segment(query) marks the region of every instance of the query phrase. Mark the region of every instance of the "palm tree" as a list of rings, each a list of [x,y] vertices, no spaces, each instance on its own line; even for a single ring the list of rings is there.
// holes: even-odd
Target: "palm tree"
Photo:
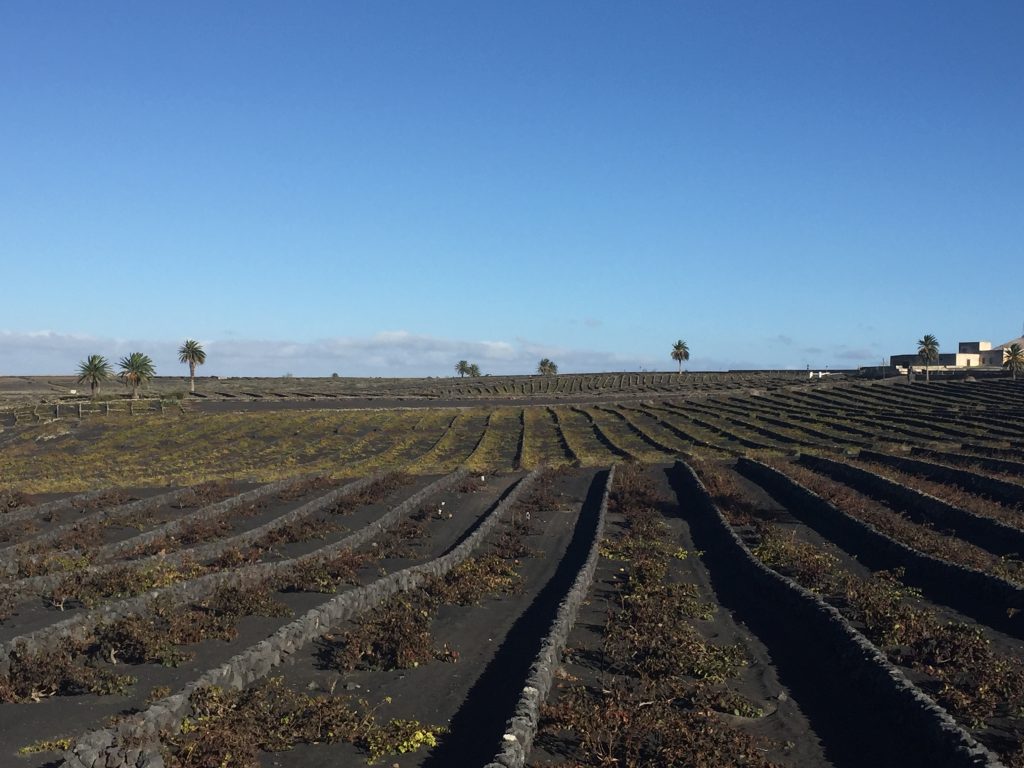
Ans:
[[[553,376],[558,374],[558,367],[556,363],[547,358],[543,358],[538,364],[537,373],[544,376]]]
[[[467,372],[470,377],[479,377],[482,375],[480,369],[478,365],[474,363],[469,365]]]
[[[179,356],[179,361],[189,365],[191,387],[190,392],[195,393],[195,372],[196,366],[204,364],[206,360],[206,354],[199,342],[188,338],[178,350]]]
[[[930,381],[929,369],[928,365],[938,360],[939,356],[939,342],[935,336],[931,334],[926,334],[922,339],[918,340],[918,356],[925,365],[926,378],[926,382]]]
[[[82,384],[89,384],[92,398],[95,398],[102,382],[108,379],[113,375],[113,371],[108,361],[101,355],[91,355],[79,364],[77,383]]]
[[[134,352],[119,361],[120,371],[118,375],[126,386],[132,386],[132,399],[138,399],[138,388],[156,375],[152,358],[140,352]]]
[[[671,354],[672,359],[679,363],[679,373],[682,373],[682,362],[690,359],[689,350],[686,342],[680,339],[673,346]]]
[[[470,366],[467,360],[461,360],[456,364],[455,369],[458,374],[461,378],[470,373]]]
[[[1013,343],[1006,351],[1003,363],[1003,367],[1008,369],[1011,373],[1013,380],[1016,380],[1016,377],[1019,372],[1024,372],[1024,350],[1019,343]]]

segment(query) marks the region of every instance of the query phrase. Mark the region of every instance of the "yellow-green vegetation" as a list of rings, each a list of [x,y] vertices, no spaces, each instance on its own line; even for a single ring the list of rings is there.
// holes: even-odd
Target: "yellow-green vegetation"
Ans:
[[[502,471],[515,469],[516,452],[519,442],[521,429],[520,420],[522,409],[516,408],[496,408],[491,413],[487,428],[477,447],[467,461],[467,466],[478,471],[489,470],[493,471],[498,470]]]
[[[677,434],[659,422],[649,412],[634,406],[627,408],[621,406],[613,408],[617,413],[659,442],[679,452],[693,450],[693,443],[684,440]]]
[[[410,429],[416,422],[417,415],[405,410],[383,410],[370,412],[362,412],[363,418],[359,423],[359,429],[351,433],[341,423],[336,428],[343,441],[342,447],[337,456],[338,465],[357,464],[372,458],[389,449],[401,435]]]
[[[571,462],[560,443],[555,425],[549,412],[545,407],[533,406],[524,408],[524,427],[525,431],[521,466],[526,469],[533,469],[542,464],[550,466],[560,466]]]
[[[26,493],[73,492],[108,486],[188,485],[223,478],[268,482],[304,472],[317,471],[348,478],[356,473],[354,459],[366,458],[370,452],[366,436],[371,434],[397,441],[414,418],[403,411],[284,411],[165,414],[129,419],[122,417],[96,417],[85,420],[59,420],[11,430],[0,456],[0,486],[16,488]]]
[[[410,471],[422,474],[431,474],[449,472],[465,462],[476,446],[483,434],[489,409],[474,408],[464,410],[458,413],[448,430],[427,453],[410,463]]]
[[[585,415],[571,408],[559,406],[552,409],[557,415],[564,436],[570,447],[575,453],[583,466],[606,466],[622,459],[600,442],[596,436],[592,425]]]
[[[410,461],[421,456],[443,436],[455,412],[447,409],[414,410],[392,411],[395,416],[394,421],[380,429],[391,437],[390,445],[376,453],[368,454],[351,465],[352,474],[363,475],[378,471],[388,471],[400,466],[404,466]]]
[[[621,415],[592,407],[584,407],[580,409],[592,417],[599,427],[614,444],[629,452],[634,457],[642,461],[652,463],[666,460],[666,454],[643,440],[631,430],[626,421]]]
[[[164,759],[169,768],[197,768],[201,766],[249,766],[258,764],[260,752],[284,752],[301,743],[349,743],[367,754],[369,763],[374,764],[385,756],[402,754],[437,745],[439,736],[447,732],[447,728],[405,719],[381,719],[378,714],[379,706],[392,703],[388,696],[376,707],[341,696],[305,694],[288,688],[279,676],[238,691],[230,691],[215,687],[199,687],[191,695],[192,715],[184,720],[178,734],[164,734]]]
[[[18,754],[24,756],[47,752],[62,752],[68,750],[71,745],[71,739],[66,737],[61,738],[35,741],[18,749]]]

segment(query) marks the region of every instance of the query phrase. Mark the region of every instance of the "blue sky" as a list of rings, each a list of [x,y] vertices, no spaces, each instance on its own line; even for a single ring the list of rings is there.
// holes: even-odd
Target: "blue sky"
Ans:
[[[137,349],[153,355],[160,372],[175,372],[174,348],[186,336],[204,341],[210,354],[206,374],[444,375],[464,356],[495,373],[527,372],[546,354],[567,370],[671,369],[670,344],[681,336],[691,346],[691,369],[872,365],[933,332],[948,350],[960,339],[1003,341],[1020,334],[1024,316],[1019,290],[1024,223],[1024,3],[1015,2],[535,2],[391,2],[45,3],[11,0],[0,5],[0,268],[0,373],[59,373],[94,351],[113,357]]]

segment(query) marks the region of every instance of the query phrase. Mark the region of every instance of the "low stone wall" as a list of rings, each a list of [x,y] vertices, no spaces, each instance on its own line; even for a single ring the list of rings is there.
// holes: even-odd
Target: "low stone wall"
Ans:
[[[993,626],[1019,637],[1024,635],[1024,588],[996,576],[923,553],[886,535],[872,526],[840,510],[816,494],[767,465],[742,457],[737,463],[737,469],[786,504],[794,515],[873,568],[904,568],[906,580],[937,600]]]
[[[615,466],[609,471],[602,497],[593,541],[586,560],[569,591],[560,603],[556,617],[529,672],[512,717],[508,721],[502,743],[493,761],[485,768],[523,768],[538,730],[541,708],[548,695],[565,646],[581,605],[592,585],[599,557],[599,546],[604,534],[609,495],[614,481]]]
[[[908,680],[874,645],[852,627],[839,611],[820,597],[766,566],[752,554],[718,510],[703,484],[690,467],[682,462],[676,462],[675,471],[677,485],[693,496],[692,514],[700,517],[711,540],[710,545],[720,550],[734,567],[734,576],[750,586],[763,604],[770,605],[774,621],[799,626],[815,643],[827,645],[834,655],[837,675],[842,675],[877,704],[879,709],[889,714],[906,739],[912,739],[938,765],[948,768],[975,767],[1002,768],[998,758],[957,724],[948,713]]]
[[[19,548],[27,544],[35,546],[56,540],[64,534],[72,530],[83,522],[94,523],[142,512],[166,504],[172,504],[188,496],[192,489],[182,488],[146,498],[140,499],[120,505],[99,510],[85,517],[55,527],[17,543],[0,549],[0,567],[11,573],[11,566],[17,572],[16,562]]]
[[[0,513],[0,524],[42,517],[51,514],[73,508],[79,505],[85,504],[107,493],[106,489],[86,492],[59,499],[41,504],[15,509],[5,513]]]
[[[259,528],[203,545],[170,553],[154,555],[127,561],[91,566],[83,570],[89,573],[100,573],[126,564],[140,568],[159,563],[180,564],[187,560],[203,561],[215,558],[231,547],[243,545],[274,529],[332,506],[343,496],[357,491],[375,479],[376,475],[345,485],[267,523]],[[103,547],[95,553],[98,558],[109,559],[119,554],[172,535],[187,524],[202,519],[213,519],[229,512],[236,507],[279,492],[308,478],[302,477],[269,484],[200,510],[183,520],[174,521],[127,540]],[[39,594],[54,587],[66,576],[68,572],[55,572],[12,582],[9,589],[20,597],[32,594]]]
[[[125,540],[100,547],[91,553],[93,559],[107,559],[168,536],[197,521],[214,519],[238,507],[280,492],[314,476],[304,475],[270,483],[205,507],[180,519],[172,521],[151,530]],[[0,560],[0,567],[9,575],[17,573],[17,563],[13,555],[7,563]],[[68,550],[62,553],[71,558],[84,554],[76,550]],[[36,556],[35,560],[39,560],[44,556]]]
[[[993,518],[985,517],[957,507],[928,494],[893,481],[867,470],[823,457],[806,455],[800,456],[800,462],[811,468],[816,469],[860,491],[880,496],[895,503],[898,509],[905,511],[913,518],[934,524],[937,528],[952,530],[960,537],[992,552],[1001,555],[1014,555],[1024,552],[1024,531]]]
[[[453,486],[466,476],[468,470],[460,469],[431,484],[390,510],[377,520],[333,544],[297,558],[268,563],[258,563],[232,570],[209,574],[130,598],[103,605],[32,633],[13,638],[0,646],[0,674],[8,674],[10,666],[10,653],[20,645],[30,652],[51,649],[65,637],[85,638],[99,624],[142,612],[156,596],[167,596],[183,602],[202,600],[221,586],[235,584],[244,585],[260,582],[284,573],[298,564],[337,553],[344,549],[354,549],[374,539],[431,496]],[[366,481],[357,481],[331,493],[356,491]]]
[[[77,739],[64,756],[63,765],[69,768],[157,768],[164,765],[159,753],[159,734],[161,730],[176,731],[191,711],[189,697],[196,688],[211,685],[239,689],[264,676],[298,650],[328,632],[335,626],[371,610],[396,593],[416,588],[426,577],[441,577],[472,554],[504,516],[508,510],[533,484],[539,474],[536,470],[521,481],[468,537],[444,555],[427,563],[401,570],[382,578],[367,586],[351,590],[332,598],[220,666],[208,671],[178,693],[157,702],[144,711],[124,720],[116,726],[91,732]]]
[[[914,456],[930,459],[935,461],[953,463],[972,463],[989,470],[999,472],[1010,472],[1024,476],[1024,462],[970,454],[953,454],[920,447],[913,447],[910,452]]]
[[[924,461],[871,451],[860,451],[861,458],[882,463],[908,473],[924,477],[940,482],[945,482],[957,485],[970,491],[988,496],[998,501],[1012,505],[1024,502],[1024,486],[994,478],[990,478],[973,472]]]

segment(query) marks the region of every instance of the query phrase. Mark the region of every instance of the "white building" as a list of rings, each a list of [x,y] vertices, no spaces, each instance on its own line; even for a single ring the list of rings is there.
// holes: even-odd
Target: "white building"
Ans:
[[[928,367],[931,369],[955,369],[987,366],[992,367],[1001,367],[1010,346],[1016,343],[1024,347],[1024,335],[993,348],[990,341],[973,341],[959,342],[957,353],[940,353],[937,360]],[[921,358],[915,353],[909,354],[894,355],[890,357],[890,365],[903,368],[923,365]]]

